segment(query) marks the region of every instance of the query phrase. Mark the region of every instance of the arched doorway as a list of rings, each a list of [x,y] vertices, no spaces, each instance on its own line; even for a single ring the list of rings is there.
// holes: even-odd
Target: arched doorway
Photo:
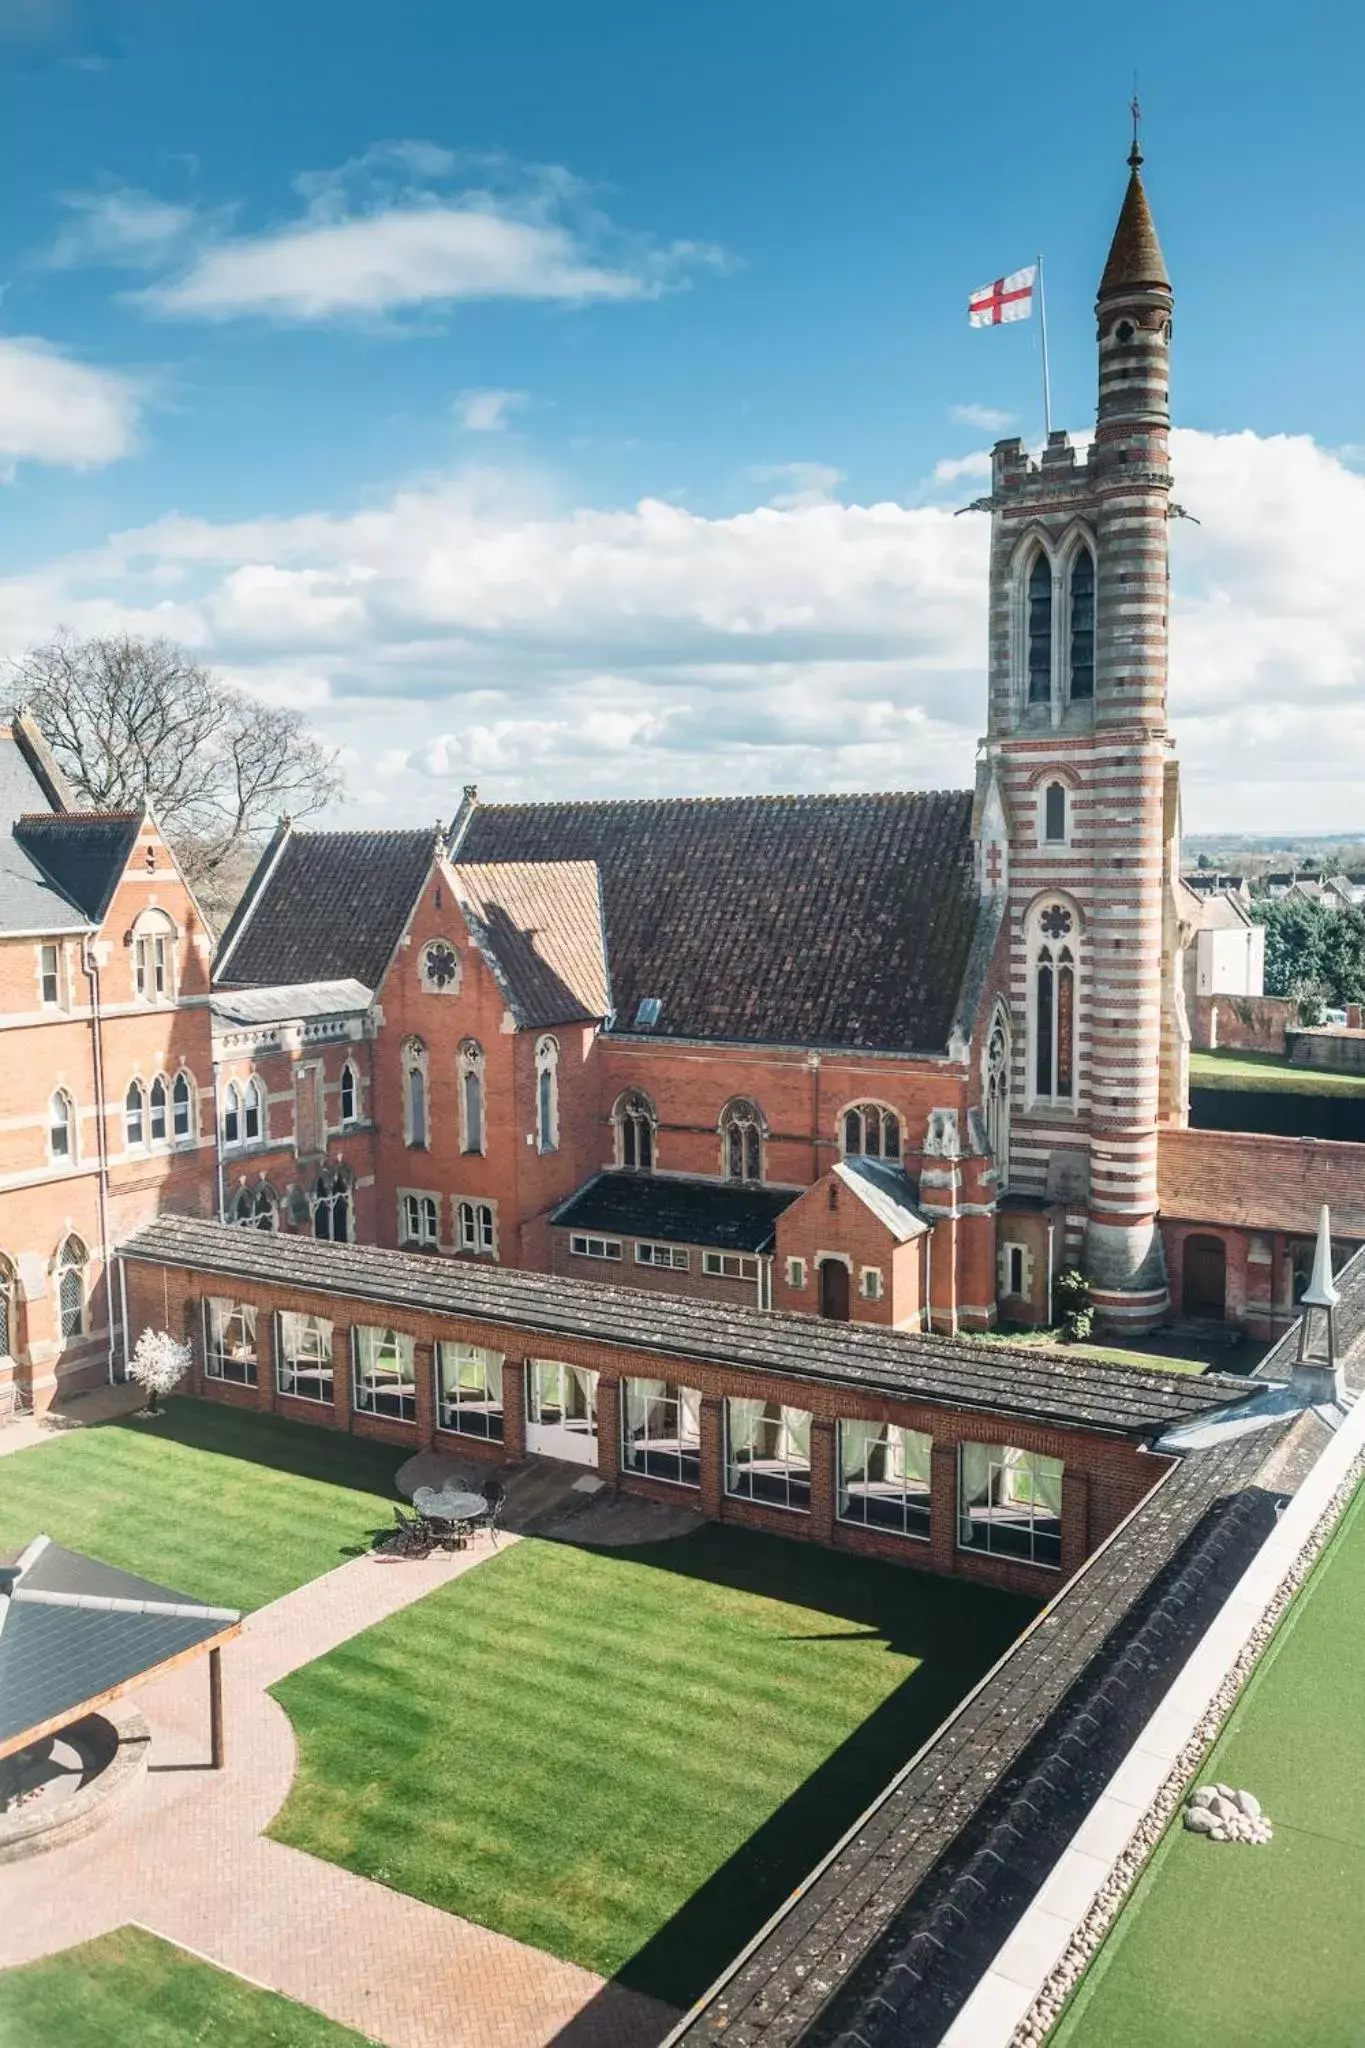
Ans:
[[[825,1319],[848,1320],[850,1316],[850,1270],[839,1260],[826,1258],[820,1265],[820,1313]]]
[[[1186,1317],[1223,1320],[1226,1312],[1226,1246],[1221,1238],[1196,1234],[1185,1238],[1183,1259],[1182,1309]]]

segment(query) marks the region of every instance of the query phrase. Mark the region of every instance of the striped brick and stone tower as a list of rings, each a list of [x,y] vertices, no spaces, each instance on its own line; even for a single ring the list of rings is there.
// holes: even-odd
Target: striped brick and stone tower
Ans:
[[[1173,297],[1140,174],[1141,153],[1135,140],[1127,191],[1098,293],[1099,398],[1094,443],[1082,454],[1056,431],[1035,463],[1018,439],[998,443],[993,454],[989,728],[982,759],[983,889],[995,879],[1008,918],[1012,1080],[1011,1186],[1064,1205],[1067,1256],[1082,1264],[1106,1323],[1136,1330],[1158,1323],[1170,1305],[1156,1215],[1163,1020],[1171,980],[1163,965],[1164,858],[1176,793],[1167,727],[1169,353]],[[993,816],[1000,844],[985,843]]]

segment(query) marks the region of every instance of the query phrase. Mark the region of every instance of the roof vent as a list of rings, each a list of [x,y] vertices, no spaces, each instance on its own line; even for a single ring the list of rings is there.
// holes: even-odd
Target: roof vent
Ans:
[[[654,995],[640,998],[634,1019],[635,1029],[650,1029],[657,1025],[660,1019],[662,1007],[662,1000]]]

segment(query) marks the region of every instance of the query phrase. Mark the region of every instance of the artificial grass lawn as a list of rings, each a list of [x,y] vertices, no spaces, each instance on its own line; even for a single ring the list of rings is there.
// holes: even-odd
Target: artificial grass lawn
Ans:
[[[680,2006],[703,1989],[1022,1628],[1036,1605],[1017,1596],[756,1533],[710,1525],[676,1541],[604,1552],[525,1540],[276,1685],[299,1740],[300,1768],[271,1832],[275,1837]]]
[[[1197,1087],[1242,1092],[1270,1092],[1352,1097],[1365,1091],[1365,1076],[1297,1065],[1275,1054],[1262,1054],[1230,1048],[1207,1051],[1191,1051],[1189,1065],[1190,1084]]]
[[[275,1993],[259,1989],[132,1925],[33,1964],[0,1972],[0,2043],[3,2048],[192,2048],[208,2043],[231,2044],[231,2048],[363,2048],[367,2038]]]
[[[1141,2048],[1257,2048],[1276,2042],[1299,2048],[1358,2048],[1365,2039],[1365,1948],[1360,1921],[1365,1890],[1365,1771],[1361,1765],[1362,1703],[1365,1699],[1365,1490],[1358,1495],[1267,1652],[1198,1778],[1252,1788],[1274,1824],[1273,1842],[1256,1848],[1208,1843],[1175,1824],[1164,1838],[1052,2039],[1055,2048]]]
[[[23,1548],[37,1533],[215,1605],[255,1608],[340,1564],[356,1550],[368,1547],[370,1530],[391,1522],[397,1494],[392,1478],[406,1452],[304,1424],[191,1399],[174,1399],[160,1420],[119,1422],[70,1430],[0,1459],[0,1556]]]

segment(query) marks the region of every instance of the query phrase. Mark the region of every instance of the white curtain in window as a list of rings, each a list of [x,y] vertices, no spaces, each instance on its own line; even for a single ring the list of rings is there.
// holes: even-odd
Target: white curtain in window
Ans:
[[[857,1420],[843,1420],[840,1425],[841,1472],[845,1480],[861,1479],[865,1474],[869,1445],[881,1438],[883,1431],[882,1424]]]
[[[961,1469],[961,1502],[963,1508],[989,1505],[990,1465],[1000,1455],[998,1447],[965,1442],[960,1449]]]
[[[413,1380],[414,1340],[409,1336],[373,1326],[357,1326],[357,1351],[362,1379],[384,1379]]]
[[[284,1359],[296,1365],[327,1364],[331,1363],[333,1326],[331,1322],[321,1318],[296,1312],[282,1311],[280,1318],[281,1345]]]
[[[811,1415],[807,1412],[785,1407],[782,1412],[783,1430],[783,1440],[782,1453],[789,1462],[809,1465]]]
[[[679,1389],[680,1407],[680,1435],[684,1445],[696,1445],[700,1443],[701,1393],[697,1390],[684,1387]]]

